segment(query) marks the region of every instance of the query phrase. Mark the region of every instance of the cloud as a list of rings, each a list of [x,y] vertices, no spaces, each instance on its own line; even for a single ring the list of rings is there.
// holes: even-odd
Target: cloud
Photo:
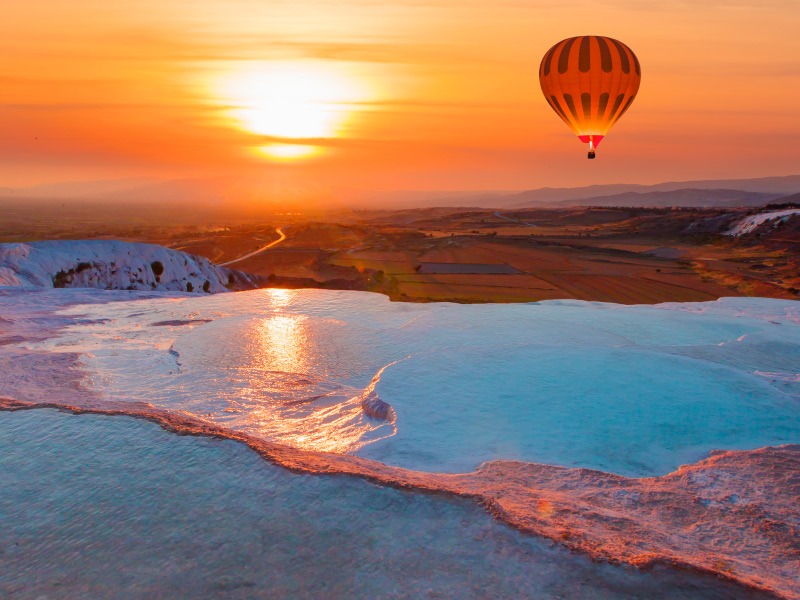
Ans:
[[[797,4],[795,0],[760,0],[756,1],[750,0],[599,0],[596,4],[603,4],[623,8],[629,10],[648,10],[673,12],[679,8],[695,11],[703,9],[723,9],[728,8],[762,10],[796,10]]]
[[[307,39],[303,36],[283,36],[264,34],[237,35],[222,33],[194,37],[143,30],[135,30],[83,36],[80,40],[42,40],[39,44],[28,38],[24,43],[10,41],[0,42],[0,53],[10,56],[16,56],[26,61],[37,60],[120,62],[159,62],[162,69],[171,64],[202,62],[245,60],[316,59],[350,62],[411,64],[418,63],[451,63],[464,59],[465,51],[447,43],[422,43],[411,36],[395,35],[370,36],[358,35],[349,36],[347,41]],[[470,60],[486,61],[476,49],[470,53]]]

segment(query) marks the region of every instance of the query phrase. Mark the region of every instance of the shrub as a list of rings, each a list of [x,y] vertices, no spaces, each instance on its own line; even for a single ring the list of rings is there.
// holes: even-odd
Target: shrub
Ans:
[[[205,293],[210,293],[210,281],[206,280],[204,284],[203,283],[203,288],[202,288]]]
[[[186,287],[186,291],[191,293],[192,291],[193,293],[194,288],[193,284],[191,282],[187,282]]]
[[[67,273],[61,270],[53,277],[53,288],[65,288],[68,283],[71,283],[72,280]]]
[[[164,268],[163,264],[159,261],[155,261],[150,264],[152,270],[154,274],[157,278],[161,276],[164,272]]]

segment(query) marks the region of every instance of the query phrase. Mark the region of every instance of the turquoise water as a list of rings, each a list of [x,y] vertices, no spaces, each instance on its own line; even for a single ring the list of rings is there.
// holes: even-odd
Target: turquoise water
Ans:
[[[660,475],[703,458],[712,449],[744,449],[800,441],[800,302],[735,297],[716,302],[642,306],[565,301],[510,305],[400,304],[375,294],[313,290],[260,290],[212,297],[173,297],[77,307],[68,313],[85,319],[45,345],[52,350],[81,352],[88,387],[107,399],[118,401],[138,400],[192,413],[215,422],[284,443],[325,451],[347,452],[414,469],[451,472],[472,470],[486,460],[509,459],[594,468],[632,476]],[[373,391],[395,411],[395,421],[372,420],[360,409],[366,388],[379,372]]]
[[[470,355],[448,349],[423,360],[401,362],[385,372],[376,391],[396,409],[400,424],[396,436],[365,447],[360,454],[393,464],[431,471],[463,471],[473,469],[479,461],[498,457],[570,466],[589,467],[630,476],[664,474],[685,463],[698,461],[711,448],[757,447],[800,440],[800,403],[797,398],[776,392],[768,383],[724,366],[642,348],[593,348],[524,346],[510,349],[495,348],[490,352],[474,350]]]
[[[125,417],[73,416],[48,409],[0,414],[0,597],[11,600],[43,599],[312,598],[399,598],[742,599],[765,598],[709,577],[664,569],[641,572],[631,568],[594,563],[548,542],[521,534],[491,520],[482,508],[468,501],[383,488],[353,478],[298,475],[268,464],[244,446],[233,442],[173,435],[150,423]]]

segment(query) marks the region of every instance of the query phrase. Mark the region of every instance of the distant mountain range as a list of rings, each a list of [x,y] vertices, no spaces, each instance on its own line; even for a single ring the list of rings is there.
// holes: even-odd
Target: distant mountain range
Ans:
[[[784,193],[770,193],[746,191],[733,189],[710,189],[688,188],[668,191],[630,192],[584,198],[573,200],[563,200],[554,204],[565,206],[582,206],[657,207],[722,207],[745,206],[760,206],[779,198],[785,197]],[[543,204],[530,201],[513,206],[517,208],[529,208]]]
[[[404,209],[439,206],[517,209],[526,208],[580,206],[649,206],[653,207],[682,206],[713,207],[758,206],[800,192],[800,175],[761,178],[668,182],[651,185],[627,184],[612,184],[565,188],[542,188],[518,192],[508,191],[440,191],[436,192],[406,191],[367,194],[349,190],[328,193],[322,204],[347,206],[353,204],[366,208],[393,208]],[[199,207],[235,207],[240,199],[268,206],[280,206],[292,201],[306,205],[306,193],[285,190],[277,195],[261,191],[261,181],[220,177],[216,178],[165,180],[141,178],[106,181],[73,182],[16,189],[0,188],[0,200],[36,199],[54,201],[114,202],[144,204],[164,203]]]
[[[681,206],[713,207],[758,206],[800,191],[800,175],[746,179],[667,182],[653,185],[621,184],[598,185],[572,188],[543,188],[515,193],[493,194],[471,199],[489,207],[520,208],[583,206],[650,206],[654,207]]]

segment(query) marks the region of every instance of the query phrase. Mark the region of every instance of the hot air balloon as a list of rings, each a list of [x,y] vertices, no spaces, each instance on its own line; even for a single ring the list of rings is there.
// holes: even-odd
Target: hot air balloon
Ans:
[[[554,45],[543,57],[539,71],[539,78],[543,94],[552,108],[578,136],[581,141],[589,145],[588,158],[595,159],[595,149],[613,125],[629,108],[640,86],[641,70],[638,59],[628,46],[612,38],[600,36],[579,36],[566,39]]]

